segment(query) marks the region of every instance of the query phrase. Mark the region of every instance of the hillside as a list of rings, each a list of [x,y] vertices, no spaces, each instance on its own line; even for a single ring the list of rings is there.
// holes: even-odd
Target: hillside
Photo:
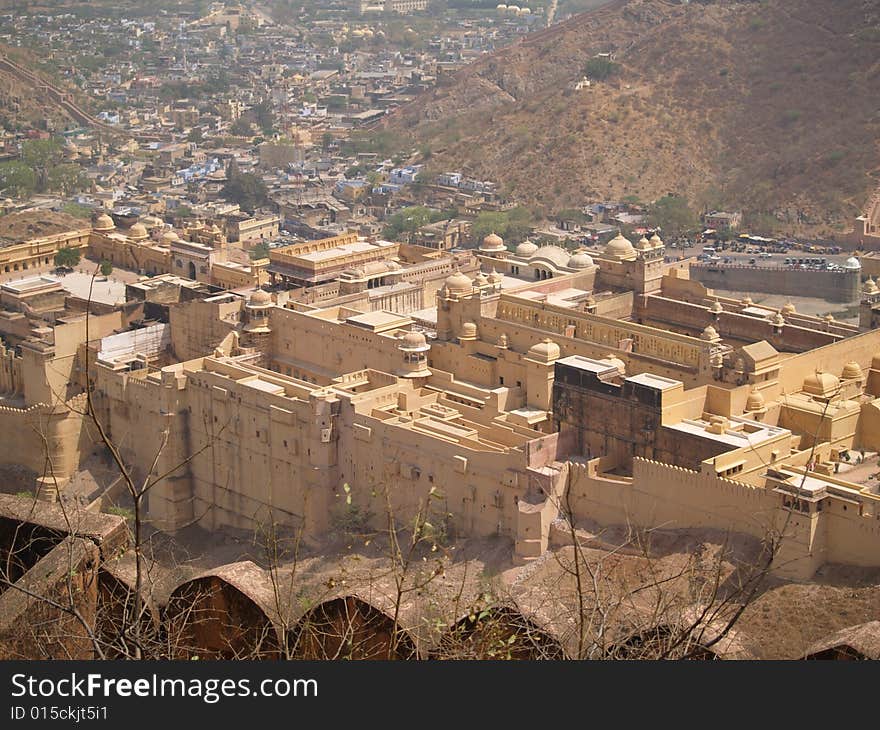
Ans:
[[[628,0],[581,15],[468,66],[403,109],[389,121],[392,130],[430,152],[428,163],[431,170],[454,169],[501,182],[507,194],[550,212],[589,201],[634,196],[647,201],[669,192],[686,195],[695,207],[743,207],[753,223],[799,232],[828,233],[842,229],[878,182],[880,126],[880,8],[874,0],[705,0],[684,5],[658,0]],[[614,51],[615,64],[609,77],[580,90],[574,89],[594,55]]]

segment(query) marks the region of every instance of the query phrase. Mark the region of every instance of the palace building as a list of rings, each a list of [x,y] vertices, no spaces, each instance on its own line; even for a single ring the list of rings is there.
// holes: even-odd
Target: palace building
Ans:
[[[538,558],[548,547],[550,527],[569,503],[576,519],[609,525],[728,530],[761,538],[778,529],[787,534],[777,571],[790,577],[809,577],[826,561],[874,567],[880,564],[880,490],[866,467],[880,450],[880,332],[873,329],[714,294],[678,264],[666,264],[658,236],[632,243],[618,234],[599,254],[522,244],[511,252],[495,234],[463,256],[349,235],[278,249],[268,268],[274,278],[309,287],[223,291],[186,284],[206,246],[191,232],[185,245],[167,239],[167,249],[187,262],[181,277],[159,277],[130,286],[130,301],[156,314],[155,325],[133,331],[118,317],[114,329],[96,331],[74,348],[58,335],[43,334],[42,371],[13,344],[3,354],[5,401],[0,427],[5,433],[27,408],[60,405],[51,388],[37,385],[57,358],[66,357],[79,374],[86,359],[98,417],[137,475],[168,474],[150,493],[147,508],[153,525],[171,532],[191,523],[252,529],[271,520],[319,538],[351,507],[337,496],[346,485],[352,504],[378,526],[390,510],[403,521],[430,503],[450,534],[506,537],[520,563]],[[405,285],[421,294],[392,308],[376,306],[372,294]],[[66,471],[75,470],[76,444],[66,444]],[[86,386],[82,375],[71,380],[70,398]]]

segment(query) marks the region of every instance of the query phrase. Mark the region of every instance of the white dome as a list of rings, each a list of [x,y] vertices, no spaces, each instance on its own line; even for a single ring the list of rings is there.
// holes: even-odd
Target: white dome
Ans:
[[[577,252],[569,258],[567,265],[569,268],[580,269],[592,267],[594,264],[593,260],[586,252]]]
[[[517,246],[515,252],[517,256],[527,258],[531,256],[538,251],[538,246],[530,241],[526,240]]]
[[[571,257],[569,253],[560,247],[553,245],[546,245],[541,247],[530,257],[530,261],[538,261],[543,260],[549,262],[557,267],[562,267],[567,266],[568,262]]]
[[[843,264],[843,268],[847,270],[861,270],[861,266],[860,262],[857,258],[853,256],[848,258]]]
[[[635,258],[635,250],[631,242],[620,233],[619,233],[607,243],[604,250],[604,256],[621,260]]]

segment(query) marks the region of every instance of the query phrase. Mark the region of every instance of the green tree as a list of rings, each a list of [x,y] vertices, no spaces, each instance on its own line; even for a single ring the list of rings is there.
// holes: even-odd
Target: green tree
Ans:
[[[388,218],[382,236],[392,241],[404,237],[408,239],[410,235],[426,224],[441,220],[446,216],[442,211],[434,210],[424,206],[413,206],[402,209]]]
[[[230,127],[230,133],[235,136],[250,137],[253,133],[253,127],[250,121],[244,117],[240,117],[234,121]]]
[[[100,266],[100,272],[103,276],[108,277],[113,271],[113,264],[109,261],[105,259],[101,261]]]
[[[57,251],[54,258],[54,262],[57,267],[69,268],[73,268],[78,265],[81,259],[81,254],[80,250],[69,247],[63,247]]]
[[[652,226],[660,228],[667,239],[673,239],[681,236],[695,229],[698,224],[696,216],[689,206],[687,199],[681,196],[667,195],[654,202],[649,208],[648,220]]]
[[[48,172],[47,189],[58,192],[65,196],[87,189],[90,185],[89,180],[79,165],[72,163],[54,165]]]
[[[493,232],[500,236],[509,244],[518,243],[528,237],[533,224],[533,217],[528,209],[520,206],[507,211],[499,212],[492,212],[484,211],[477,216],[471,227],[471,238],[478,243],[486,236]]]
[[[55,139],[47,139],[45,140],[28,140],[22,145],[21,156],[21,161],[33,170],[36,176],[37,190],[42,191],[47,188],[49,181],[49,174],[52,167],[60,160],[62,151],[60,143]]]
[[[35,192],[37,184],[37,176],[32,168],[20,161],[0,162],[0,193],[23,198],[28,197]]]
[[[606,80],[619,71],[619,66],[608,59],[600,58],[592,58],[587,63],[585,67],[585,73],[590,79],[601,80]]]
[[[251,212],[258,207],[268,202],[268,190],[264,182],[258,177],[250,173],[236,174],[237,175],[228,180],[221,193],[224,198],[239,205],[244,211]]]
[[[270,100],[264,100],[254,106],[251,111],[255,121],[265,135],[271,135],[275,125],[274,112]]]
[[[269,246],[265,241],[257,244],[250,250],[249,255],[252,260],[264,259],[269,257]]]

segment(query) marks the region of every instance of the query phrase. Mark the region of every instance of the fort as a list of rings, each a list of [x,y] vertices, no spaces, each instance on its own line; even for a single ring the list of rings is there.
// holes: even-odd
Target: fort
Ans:
[[[855,465],[854,453],[876,460],[880,387],[880,334],[868,327],[798,313],[791,304],[775,310],[716,295],[675,263],[665,263],[660,237],[631,242],[618,234],[599,255],[525,243],[511,251],[493,233],[473,256],[366,241],[350,236],[298,245],[272,259],[274,267],[332,260],[336,279],[297,287],[278,281],[271,291],[249,284],[232,289],[162,274],[129,286],[130,300],[114,308],[42,315],[6,313],[4,327],[2,432],[14,440],[24,424],[43,420],[47,437],[4,453],[40,477],[42,498],[55,500],[97,439],[77,404],[89,388],[95,415],[138,479],[159,478],[146,503],[151,524],[170,533],[190,524],[252,530],[271,521],[320,539],[341,516],[337,495],[345,485],[351,506],[379,526],[388,510],[408,520],[431,497],[448,534],[510,539],[517,563],[534,561],[548,549],[552,525],[571,503],[575,521],[727,530],[757,538],[784,525],[788,538],[777,571],[786,577],[807,579],[827,561],[877,567],[880,520],[877,485]],[[411,277],[420,299],[384,298],[378,308],[370,293],[395,285],[381,279],[399,273]],[[91,238],[102,255],[129,250],[130,238],[99,229]],[[861,305],[869,314],[878,297],[868,281]],[[313,286],[329,287],[327,297],[303,296]],[[357,271],[373,262],[382,265],[361,276]]]

